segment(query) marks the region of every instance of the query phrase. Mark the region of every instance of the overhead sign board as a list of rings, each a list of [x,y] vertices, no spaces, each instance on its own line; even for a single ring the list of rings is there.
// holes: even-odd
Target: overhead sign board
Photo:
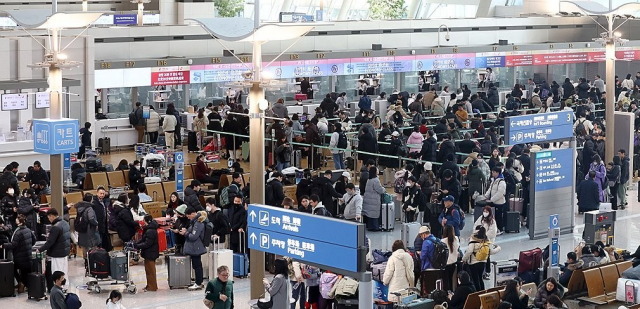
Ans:
[[[321,216],[317,216],[305,213],[268,206],[251,204],[248,209],[248,240],[249,248],[252,249],[290,257],[299,260],[354,272],[364,271],[363,266],[359,263],[362,252],[360,248],[364,246],[364,226],[358,223]]]
[[[573,172],[575,164],[573,157],[573,149],[568,148],[566,149],[558,149],[547,151],[535,152],[535,159],[534,172],[535,191],[537,192],[572,186],[573,180]]]
[[[52,155],[77,152],[79,148],[79,127],[78,120],[74,119],[61,119],[57,120],[49,119],[36,119],[33,121],[34,141],[34,151],[40,153]]]
[[[36,100],[35,108],[49,108],[50,106],[50,93],[48,92],[37,92],[35,96]]]
[[[0,95],[1,105],[1,110],[3,111],[20,110],[24,110],[28,109],[28,104],[27,93],[8,93]]]
[[[573,136],[573,111],[560,111],[558,112],[508,117],[505,118],[505,140],[508,145],[512,145],[524,143],[536,143],[547,142],[553,140],[568,139]]]

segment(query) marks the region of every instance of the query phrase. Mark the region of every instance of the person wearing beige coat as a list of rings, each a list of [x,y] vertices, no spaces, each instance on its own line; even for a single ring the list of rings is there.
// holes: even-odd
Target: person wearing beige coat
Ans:
[[[406,250],[404,244],[401,240],[397,240],[393,243],[392,250],[393,252],[387,263],[383,279],[383,284],[389,287],[388,301],[397,301],[397,297],[391,293],[411,287],[414,287],[414,266],[413,259]]]

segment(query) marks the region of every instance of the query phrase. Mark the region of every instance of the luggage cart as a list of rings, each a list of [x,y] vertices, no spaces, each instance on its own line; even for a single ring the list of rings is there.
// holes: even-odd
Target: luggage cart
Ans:
[[[126,257],[126,263],[124,263],[125,273],[124,278],[115,278],[113,273],[114,267],[112,266],[109,267],[109,276],[106,278],[98,278],[98,276],[92,276],[90,269],[91,260],[89,259],[89,255],[87,255],[88,262],[86,272],[91,279],[86,283],[88,291],[92,291],[96,294],[100,294],[104,288],[104,290],[116,290],[121,289],[125,290],[131,294],[137,294],[137,287],[131,279],[130,281],[129,266],[129,262],[131,258],[131,251],[125,249],[124,253]],[[114,251],[109,253],[109,262],[113,261],[118,254],[123,253],[123,251]]]

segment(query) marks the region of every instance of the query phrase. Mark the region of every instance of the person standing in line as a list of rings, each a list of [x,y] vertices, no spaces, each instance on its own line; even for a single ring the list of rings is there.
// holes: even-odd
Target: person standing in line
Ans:
[[[380,225],[381,201],[380,195],[387,191],[382,186],[378,177],[378,169],[374,166],[369,169],[369,178],[366,185],[365,193],[363,197],[363,204],[362,215],[366,220],[367,231],[380,231],[381,229]]]
[[[83,255],[86,261],[88,251],[92,248],[101,245],[101,237],[98,228],[99,224],[97,220],[95,212],[92,207],[91,202],[93,197],[90,193],[86,193],[82,201],[73,205],[76,207],[77,215],[76,219],[74,222],[74,230],[78,232],[78,244],[83,250]],[[85,230],[80,230],[81,221],[84,221],[86,226]]]
[[[485,206],[482,210],[482,215],[478,218],[474,224],[474,226],[482,226],[486,229],[487,237],[490,243],[495,243],[496,236],[498,231],[497,224],[492,214],[492,210],[490,206]],[[490,261],[490,256],[487,261],[485,269],[485,273],[483,276],[483,280],[489,280],[491,270]]]
[[[142,290],[145,292],[151,291],[152,292],[157,291],[156,267],[155,262],[159,255],[159,251],[158,232],[159,224],[155,221],[151,215],[144,215],[144,222],[143,235],[141,240],[135,244],[135,248],[141,250],[141,257],[144,258],[144,264],[147,283],[146,287]]]
[[[208,308],[215,309],[230,309],[233,303],[233,281],[229,281],[230,274],[227,266],[223,265],[217,268],[217,278],[214,280],[209,280],[205,292],[205,304]]]
[[[184,254],[191,256],[192,267],[195,273],[195,283],[188,288],[190,291],[202,289],[203,275],[203,267],[201,258],[203,254],[205,254],[207,250],[204,246],[202,241],[205,227],[204,222],[207,218],[206,213],[201,213],[190,207],[185,211],[187,218],[191,221],[187,230],[183,228],[180,234],[185,236]]]
[[[455,276],[457,268],[457,264],[459,255],[459,251],[460,245],[458,237],[455,236],[455,231],[454,227],[450,224],[445,224],[443,232],[443,237],[441,241],[447,245],[449,252],[447,263],[445,268],[446,276],[444,279],[444,285],[443,289],[454,291],[454,286],[453,281],[455,280]]]
[[[47,217],[49,221],[52,224],[46,243],[39,248],[36,252],[37,253],[46,251],[47,256],[51,258],[51,272],[59,271],[63,273],[68,273],[68,258],[71,246],[70,229],[68,222],[62,219],[55,208],[50,208],[47,212]],[[63,288],[67,288],[65,284]]]
[[[95,213],[95,216],[98,222],[98,228],[102,242],[101,247],[108,252],[112,251],[113,249],[108,231],[108,225],[109,217],[108,210],[110,207],[110,199],[106,195],[107,193],[104,187],[100,186],[97,190],[97,195],[93,197],[92,206]]]
[[[247,224],[247,212],[243,205],[243,197],[240,193],[234,197],[229,220],[230,224],[230,247],[234,253],[240,253],[245,252],[246,244],[245,239],[242,240],[240,239],[245,237],[245,232]],[[244,245],[241,247],[240,245]]]
[[[91,124],[90,122],[85,122],[84,126],[85,127],[80,129],[79,133],[81,138],[81,142],[78,153],[78,158],[83,158],[83,157],[88,146],[91,150],[92,142],[92,132],[90,132]]]
[[[392,254],[387,263],[383,278],[383,284],[388,286],[390,291],[397,291],[408,288],[414,287],[414,266],[413,259],[407,251],[402,240],[396,240],[392,246]],[[399,300],[397,296],[393,295],[389,295],[389,301],[395,302]]]
[[[177,119],[175,115],[176,111],[172,104],[169,104],[166,111],[166,115],[163,118],[162,128],[165,135],[165,142],[168,149],[174,149],[176,142],[176,131],[179,131],[179,124]]]
[[[158,143],[157,142],[160,126],[160,121],[161,117],[155,110],[153,106],[150,106],[150,113],[149,118],[146,123],[146,130],[149,136],[149,143],[154,144]]]
[[[627,158],[625,149],[618,149],[618,156],[621,160],[620,169],[621,169],[620,180],[617,193],[618,197],[618,204],[620,209],[624,209],[627,205],[626,192],[627,194],[627,184],[630,178],[630,173],[629,169],[630,169],[629,163],[630,161],[628,156]]]
[[[340,204],[342,204],[344,208],[343,214],[345,219],[353,221],[360,222],[362,210],[362,204],[363,200],[361,195],[356,192],[355,184],[351,183],[347,183],[345,189],[346,187],[346,192],[340,200]]]
[[[65,296],[63,290],[66,285],[65,273],[61,271],[53,271],[52,276],[53,286],[49,295],[51,308],[54,309],[67,309],[66,301]]]
[[[130,122],[134,127],[137,132],[137,143],[143,143],[144,141],[145,127],[145,120],[143,116],[143,111],[141,102],[136,102],[135,105],[135,110],[131,113],[134,115],[130,115]]]
[[[498,245],[492,244],[488,241],[484,227],[477,226],[468,247],[462,259],[463,263],[469,264],[470,270],[470,274],[475,287],[478,291],[486,289],[485,288],[484,282],[482,277],[488,257],[491,255],[497,254],[501,249]]]
[[[344,155],[345,151],[348,147],[348,141],[346,136],[342,129],[342,123],[334,123],[334,132],[332,133],[329,145],[334,161],[335,169],[347,169],[344,161]]]
[[[32,232],[26,225],[26,219],[24,215],[19,214],[17,217],[15,222],[17,227],[12,237],[11,242],[0,245],[0,249],[12,250],[15,267],[14,270],[16,279],[18,283],[18,293],[24,293],[27,284],[28,274],[31,273],[31,257],[32,247],[36,240],[35,236]]]
[[[207,134],[207,130],[209,122],[208,118],[206,117],[204,113],[204,109],[200,109],[197,115],[194,120],[193,125],[193,131],[196,132],[197,138],[197,145],[199,149],[203,149],[203,140],[204,138]]]
[[[506,196],[506,182],[503,177],[502,173],[502,169],[499,167],[494,167],[492,170],[492,180],[490,185],[487,189],[487,192],[483,195],[488,204],[495,208],[495,217],[498,229],[498,235],[500,235],[504,229],[504,216],[506,213],[506,207],[507,203]]]

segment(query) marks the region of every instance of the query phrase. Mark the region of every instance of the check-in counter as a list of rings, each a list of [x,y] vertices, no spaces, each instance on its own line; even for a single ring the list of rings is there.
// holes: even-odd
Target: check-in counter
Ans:
[[[40,161],[44,169],[48,170],[50,167],[50,155],[38,153],[34,151],[34,140],[26,140],[24,141],[9,141],[0,143],[0,161],[5,162],[5,165],[13,161],[19,162],[21,172],[22,170],[26,171],[27,167],[33,165],[34,161]]]
[[[96,135],[95,140],[97,144],[98,138],[109,137],[111,140],[111,147],[123,147],[135,145],[137,142],[137,132],[130,124],[128,118],[118,118],[116,119],[110,119],[96,120],[94,135]]]

